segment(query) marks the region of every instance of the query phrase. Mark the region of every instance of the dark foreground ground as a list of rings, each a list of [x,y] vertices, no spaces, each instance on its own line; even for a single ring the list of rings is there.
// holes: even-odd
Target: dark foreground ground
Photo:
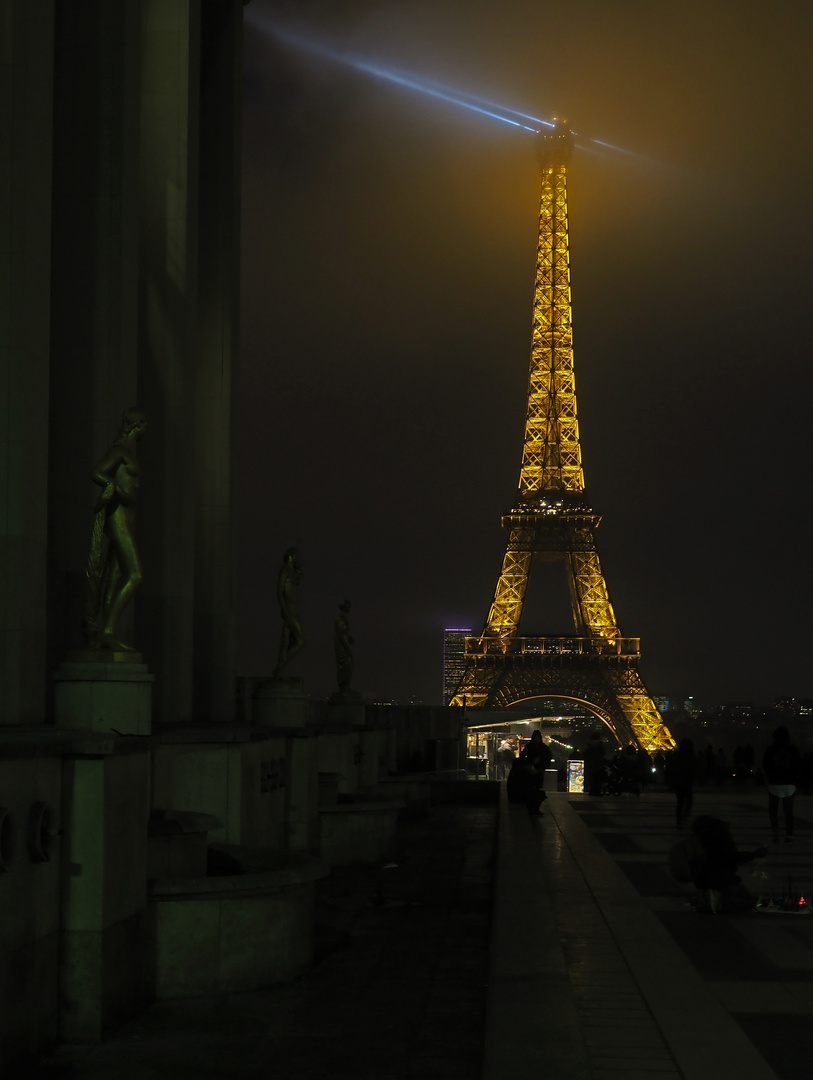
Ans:
[[[813,916],[774,909],[721,916],[698,914],[688,902],[690,889],[675,882],[667,871],[669,850],[688,827],[675,822],[674,797],[665,792],[602,798],[552,792],[539,819],[507,804],[502,791],[500,804],[436,805],[428,818],[403,822],[394,867],[335,871],[319,888],[318,953],[313,970],[297,982],[255,993],[156,1004],[102,1047],[62,1048],[39,1066],[36,1080],[189,1080],[240,1077],[273,1080],[527,1080],[795,1080],[813,1074]],[[768,852],[742,874],[749,887],[778,899],[791,890],[813,895],[813,799],[798,796],[795,843],[773,843],[763,789],[730,787],[698,790],[694,811],[727,819],[740,849],[767,847]]]
[[[28,1075],[37,1080],[220,1080],[233,1077],[292,1080],[480,1080],[482,1064],[497,804],[435,806],[429,817],[402,821],[391,867],[337,869],[319,884],[317,904],[317,955],[313,970],[293,983],[253,993],[157,1003],[100,1048],[62,1048]]]

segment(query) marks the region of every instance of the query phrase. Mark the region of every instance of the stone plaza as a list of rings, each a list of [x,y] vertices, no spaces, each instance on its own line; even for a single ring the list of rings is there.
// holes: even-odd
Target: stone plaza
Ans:
[[[364,1080],[410,1080],[421,1077],[455,1080],[502,1080],[528,1071],[563,1080],[658,1080],[666,1076],[705,1080],[729,1071],[755,1080],[798,1077],[813,1053],[813,919],[769,910],[717,917],[696,912],[667,869],[667,852],[681,834],[674,825],[674,796],[661,792],[601,799],[552,792],[539,819],[506,802],[500,785],[483,782],[479,801],[438,802],[427,817],[412,818],[400,831],[397,867],[347,869],[324,880],[317,904],[320,950],[313,969],[294,983],[247,994],[213,995],[155,1004],[102,1047],[66,1047],[43,1063],[37,1076],[135,1080],[228,1076],[306,1078],[329,1075]],[[739,847],[770,844],[764,791],[733,789],[700,791],[695,810],[728,819]],[[768,856],[754,864],[748,882],[779,896],[790,878],[804,889],[810,882],[809,804],[804,800],[796,845],[770,845]]]

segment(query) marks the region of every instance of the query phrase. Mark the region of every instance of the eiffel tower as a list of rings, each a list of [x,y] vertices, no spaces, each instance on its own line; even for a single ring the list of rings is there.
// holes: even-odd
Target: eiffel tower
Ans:
[[[481,636],[466,638],[465,672],[450,705],[503,707],[535,697],[558,697],[580,702],[606,724],[622,745],[633,742],[649,750],[671,748],[675,744],[639,674],[640,639],[621,637],[601,568],[594,534],[601,519],[586,502],[579,440],[573,362],[567,202],[567,167],[572,148],[572,134],[564,121],[558,121],[551,133],[541,134],[542,186],[527,416],[516,506],[501,521],[510,534],[490,610]],[[563,562],[569,587],[575,635],[518,637],[531,566],[537,560]]]

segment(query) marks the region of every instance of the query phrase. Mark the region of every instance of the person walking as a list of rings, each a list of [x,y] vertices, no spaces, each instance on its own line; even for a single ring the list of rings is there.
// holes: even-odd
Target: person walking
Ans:
[[[605,777],[606,751],[599,731],[593,731],[584,752],[584,760],[585,782],[589,796],[600,796]]]
[[[515,758],[515,753],[510,741],[505,737],[500,743],[497,749],[497,780],[504,780],[508,777]]]
[[[797,747],[791,743],[789,731],[783,724],[773,731],[772,743],[763,754],[763,768],[768,786],[769,798],[769,818],[773,834],[774,843],[779,843],[779,829],[778,818],[780,801],[782,806],[785,830],[785,843],[793,843],[794,835],[794,798],[800,771],[800,756]]]
[[[693,802],[693,792],[697,769],[697,760],[692,740],[688,738],[683,738],[675,751],[668,755],[666,768],[667,782],[675,794],[676,798],[676,823],[679,828],[691,811]]]

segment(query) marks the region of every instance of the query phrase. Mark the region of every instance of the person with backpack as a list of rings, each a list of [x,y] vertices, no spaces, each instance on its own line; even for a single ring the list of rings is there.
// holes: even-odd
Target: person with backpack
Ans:
[[[794,797],[800,770],[800,757],[798,749],[791,743],[788,728],[783,725],[774,730],[772,743],[764,752],[762,766],[768,786],[769,798],[769,816],[775,844],[779,842],[778,810],[781,801],[785,828],[785,843],[792,843],[794,836]]]
[[[753,909],[757,900],[743,883],[737,871],[743,865],[767,856],[767,847],[749,851],[740,851],[733,838],[729,825],[721,819],[708,815],[698,815],[692,824],[689,837],[673,846],[669,854],[669,866],[672,876],[679,882],[692,883],[698,891],[693,903],[697,911],[715,915]]]

